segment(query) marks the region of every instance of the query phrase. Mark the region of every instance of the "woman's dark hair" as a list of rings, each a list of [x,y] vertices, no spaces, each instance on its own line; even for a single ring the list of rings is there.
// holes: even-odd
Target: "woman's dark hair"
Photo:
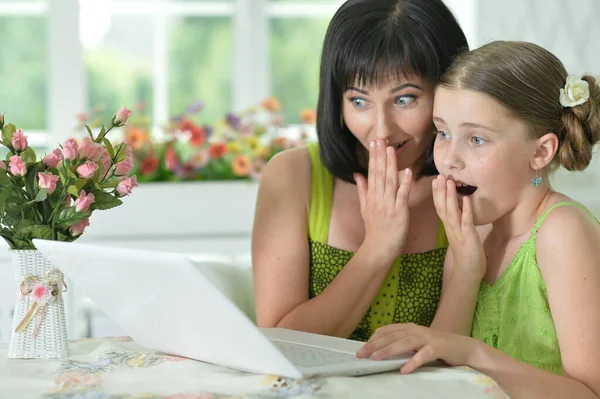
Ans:
[[[359,142],[342,121],[342,109],[343,93],[356,83],[367,86],[386,83],[393,76],[401,77],[407,73],[414,73],[435,83],[451,63],[454,56],[468,50],[468,44],[464,34],[453,15],[442,0],[348,0],[337,11],[330,23],[325,38],[322,53],[320,73],[320,88],[317,115],[317,131],[322,161],[333,175],[348,182],[354,182],[352,174],[358,172],[366,175],[366,166],[359,157],[358,148]],[[423,164],[421,175],[437,174],[430,149]]]

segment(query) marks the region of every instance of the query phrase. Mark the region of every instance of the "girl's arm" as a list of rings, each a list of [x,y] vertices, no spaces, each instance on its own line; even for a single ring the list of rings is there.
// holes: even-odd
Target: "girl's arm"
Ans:
[[[513,398],[578,398],[600,398],[600,225],[582,210],[574,207],[562,207],[555,210],[548,216],[537,235],[537,256],[539,265],[547,287],[549,303],[558,338],[564,376],[559,376],[524,363],[475,339],[416,325],[393,325],[380,328],[363,348],[356,354],[360,357],[370,357],[382,359],[416,350],[412,359],[402,367],[401,372],[408,373],[433,359],[440,359],[451,365],[467,365],[485,373],[496,380]]]

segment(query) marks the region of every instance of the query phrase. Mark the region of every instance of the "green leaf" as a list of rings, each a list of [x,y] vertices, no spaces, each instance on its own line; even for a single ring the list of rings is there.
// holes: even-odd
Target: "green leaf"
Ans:
[[[13,239],[13,233],[9,231],[8,232],[7,234],[3,228],[1,233],[0,231],[0,237],[4,238],[4,239],[8,244],[11,249],[16,249],[16,246]]]
[[[48,196],[47,192],[45,188],[43,188],[39,190],[34,200],[36,202],[40,202],[46,200],[46,199]]]
[[[93,208],[97,210],[104,210],[113,208],[122,204],[122,201],[111,194],[107,193],[103,191],[95,191],[94,193],[95,201],[92,205]]]
[[[57,240],[60,241],[67,241],[69,238],[69,236],[61,233],[59,231],[57,234]]]
[[[115,163],[118,163],[124,160],[127,156],[126,145],[125,143],[121,143],[117,149]]]
[[[113,157],[114,159],[114,149],[111,143],[108,139],[105,138],[102,140],[112,160]]]
[[[88,181],[87,179],[79,178],[74,184],[75,187],[79,190],[77,194],[77,196],[79,195],[79,191],[81,191],[87,183]]]
[[[2,138],[6,145],[8,146],[8,145],[12,146],[12,139],[13,135],[16,130],[16,127],[12,124],[8,124],[3,127],[2,132]]]
[[[12,182],[8,175],[4,170],[0,169],[0,185],[6,185],[12,183]]]
[[[33,250],[37,249],[35,247],[30,240],[15,237],[13,240],[14,242],[15,248],[13,249],[26,250]]]
[[[12,192],[12,186],[7,186],[1,191],[0,192],[0,216],[3,220],[4,216],[6,204],[7,199],[11,196]]]
[[[104,126],[103,127],[102,125],[101,130],[96,140],[97,144],[98,143],[103,140],[106,135],[106,130]]]
[[[28,170],[28,173],[25,177],[25,183],[26,183],[25,187],[29,197],[33,197],[36,195],[38,188],[38,165],[34,165]]]
[[[34,225],[21,229],[20,234],[29,234],[32,238],[49,239],[53,239],[52,229],[50,226],[44,225]]]
[[[97,188],[102,190],[109,189],[113,189],[117,187],[120,182],[117,180],[112,180],[106,182],[100,186],[101,185],[97,184],[96,185]]]
[[[88,133],[92,140],[94,140],[94,138],[91,130],[88,125],[85,125],[85,127]]]
[[[22,152],[20,156],[25,163],[35,163],[36,161],[36,155],[34,151],[31,147],[28,147],[27,149]]]
[[[74,206],[65,208],[60,211],[57,217],[56,226],[61,227],[70,227],[82,221],[87,218],[91,215],[91,210],[84,212],[77,212],[75,207]]]
[[[21,236],[25,236],[29,233],[27,229],[29,227],[38,224],[34,221],[26,219],[22,219],[18,222],[17,222],[14,228],[16,235]]]
[[[80,192],[80,190],[74,185],[70,185],[67,190],[68,193],[74,196],[78,197]]]
[[[104,175],[104,167],[102,161],[98,161],[95,163],[99,166],[98,167],[94,174],[92,178],[92,181],[96,182],[100,180]]]

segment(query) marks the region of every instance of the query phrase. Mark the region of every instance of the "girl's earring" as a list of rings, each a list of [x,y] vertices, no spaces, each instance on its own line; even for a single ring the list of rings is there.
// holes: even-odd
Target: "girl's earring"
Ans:
[[[533,187],[537,187],[541,186],[542,182],[543,182],[543,178],[538,174],[538,170],[535,170],[535,176],[531,178],[532,185]]]

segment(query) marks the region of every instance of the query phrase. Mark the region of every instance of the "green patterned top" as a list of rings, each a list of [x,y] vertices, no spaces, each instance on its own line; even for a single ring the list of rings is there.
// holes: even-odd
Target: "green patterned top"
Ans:
[[[553,209],[563,206],[576,206],[591,214],[583,205],[573,202],[561,202],[548,209],[536,222],[529,238],[518,250],[503,275],[492,285],[486,282],[481,282],[473,322],[472,337],[484,342],[519,360],[544,370],[561,375],[563,371],[559,344],[549,305],[547,291],[536,257],[536,235],[543,221]]]
[[[379,326],[396,323],[413,323],[429,326],[433,320],[440,298],[443,274],[444,259],[448,245],[443,226],[440,222],[436,249],[419,254],[404,254],[394,262],[379,292],[357,328],[351,335],[349,339],[367,341]],[[352,257],[354,253],[327,245],[333,195],[334,178],[321,161],[317,143],[308,144],[312,170],[311,191],[311,201],[309,219],[310,273],[310,298],[317,296],[328,286],[344,266]]]

